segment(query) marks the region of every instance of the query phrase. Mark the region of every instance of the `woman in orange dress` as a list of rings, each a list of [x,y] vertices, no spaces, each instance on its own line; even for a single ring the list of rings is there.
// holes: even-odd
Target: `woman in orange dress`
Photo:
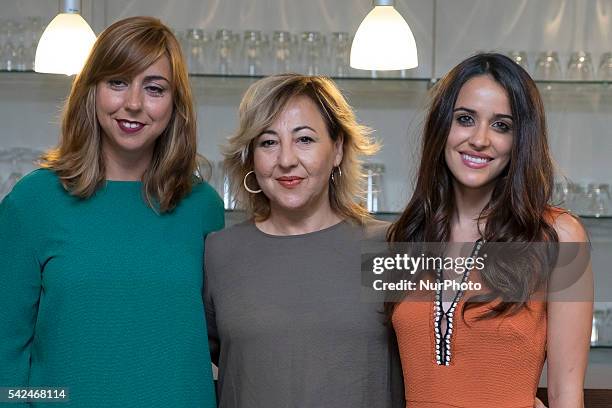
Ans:
[[[414,195],[400,218],[390,229],[388,237],[391,242],[475,242],[473,256],[490,244],[499,242],[524,244],[538,242],[560,246],[563,242],[582,243],[587,240],[585,231],[577,219],[566,212],[549,204],[553,182],[553,167],[547,143],[544,109],[536,84],[522,68],[501,54],[478,54],[458,64],[436,85],[424,129],[421,161]],[[587,260],[576,284],[582,287],[584,293],[570,302],[537,296],[550,288],[551,271],[516,257],[506,264],[487,262],[478,275],[467,270],[456,277],[459,283],[480,282],[486,291],[436,289],[426,293],[427,300],[411,301],[410,294],[401,302],[388,304],[388,312],[397,336],[404,375],[407,408],[480,407],[532,407],[544,362],[547,358],[548,399],[550,408],[583,406],[583,384],[588,356],[592,310],[592,271]],[[439,269],[428,275],[430,280],[444,282],[451,272]]]

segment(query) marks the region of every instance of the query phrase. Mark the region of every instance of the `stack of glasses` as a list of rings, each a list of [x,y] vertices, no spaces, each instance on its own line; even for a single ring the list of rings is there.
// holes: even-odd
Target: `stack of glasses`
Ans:
[[[577,183],[557,182],[555,186],[552,200],[552,204],[561,206],[570,210],[576,214],[584,216],[601,217],[612,216],[612,199],[609,184],[589,183]]]
[[[539,53],[535,66],[531,67],[528,60],[528,54],[524,51],[513,51],[508,54],[515,62],[531,73],[536,80],[550,80],[589,81],[595,80],[608,81],[612,81],[612,52],[606,52],[601,55],[599,65],[596,74],[591,53],[584,51],[577,51],[572,53],[568,61],[565,72],[563,72],[558,53],[555,51],[548,51]]]
[[[29,71],[33,70],[37,44],[44,30],[41,17],[28,17],[20,20],[0,20],[0,70],[9,71]]]
[[[13,149],[0,150],[0,200],[11,191],[13,187],[21,177],[37,167],[35,162],[40,156],[42,152],[26,148],[11,148]]]
[[[602,309],[596,309],[593,314],[591,341],[591,346],[598,347],[612,347],[612,308]]]
[[[326,75],[338,78],[372,76],[372,72],[350,69],[349,62],[352,39],[348,32],[334,32],[327,35],[320,32],[310,31],[298,34],[285,31],[276,31],[269,33],[256,30],[245,31],[241,34],[227,29],[219,29],[213,34],[200,29],[192,28],[177,33],[183,47],[190,73],[195,74],[260,76],[288,72],[295,72],[311,75]],[[396,76],[402,75],[398,70]]]

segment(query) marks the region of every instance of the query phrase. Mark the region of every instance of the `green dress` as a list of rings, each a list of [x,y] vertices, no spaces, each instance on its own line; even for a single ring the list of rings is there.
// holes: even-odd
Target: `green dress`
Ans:
[[[224,223],[223,204],[216,192],[206,183],[196,184],[190,194],[171,213],[160,215],[147,206],[143,198],[141,182],[109,181],[90,198],[84,200],[71,196],[64,190],[55,174],[48,170],[37,170],[22,179],[0,205],[0,387],[44,386],[69,388],[70,402],[59,404],[35,403],[31,406],[94,407],[165,407],[215,407],[215,400],[202,295],[204,238],[209,232],[223,228]]]

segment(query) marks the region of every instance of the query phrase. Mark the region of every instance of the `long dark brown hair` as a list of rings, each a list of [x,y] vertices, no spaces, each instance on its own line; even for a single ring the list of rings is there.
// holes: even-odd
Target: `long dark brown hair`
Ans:
[[[513,142],[509,163],[497,180],[490,200],[479,215],[477,222],[485,221],[484,231],[478,231],[487,242],[511,242],[528,244],[534,242],[558,242],[558,236],[552,225],[551,213],[553,209],[548,205],[554,183],[553,166],[548,147],[544,107],[536,85],[527,72],[507,57],[494,53],[483,53],[472,56],[460,63],[435,85],[424,127],[418,177],[413,196],[400,217],[390,228],[387,237],[390,242],[448,242],[451,234],[451,221],[455,205],[452,175],[445,161],[444,152],[453,119],[453,112],[459,92],[467,81],[477,76],[488,75],[504,88],[509,99],[513,121]],[[474,296],[464,305],[466,309],[498,299],[498,303],[481,317],[485,318],[507,313],[515,313],[525,306],[530,296],[546,282],[550,270],[533,265],[526,274],[525,268],[517,268],[504,261],[488,263],[481,273],[483,283],[491,290],[488,294]],[[395,303],[386,304],[387,313],[392,314]]]

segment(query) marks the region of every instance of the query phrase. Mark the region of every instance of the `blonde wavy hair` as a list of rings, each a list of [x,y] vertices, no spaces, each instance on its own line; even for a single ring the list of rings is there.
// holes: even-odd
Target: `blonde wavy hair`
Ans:
[[[270,201],[264,194],[250,194],[243,188],[243,181],[248,172],[253,170],[254,161],[253,154],[254,140],[273,124],[275,120],[290,100],[298,96],[305,96],[311,99],[318,108],[325,122],[329,133],[333,141],[343,138],[343,158],[340,166],[341,176],[335,171],[334,181],[329,181],[329,195],[331,208],[339,215],[362,225],[370,216],[362,204],[364,195],[364,175],[361,168],[361,157],[375,154],[379,149],[379,144],[371,138],[371,129],[357,123],[354,112],[332,80],[324,77],[293,74],[282,74],[261,79],[250,86],[242,99],[239,110],[239,128],[228,140],[228,144],[223,147],[224,165],[229,176],[231,185],[238,202],[244,205],[250,217],[259,222],[268,218],[270,214]]]
[[[167,128],[157,139],[150,165],[142,177],[144,196],[150,207],[162,213],[170,211],[191,191],[198,168],[196,123],[188,74],[179,43],[171,30],[157,19],[150,17],[131,17],[114,23],[102,32],[96,41],[81,72],[75,79],[64,107],[61,124],[61,133],[59,145],[41,156],[41,166],[53,170],[59,177],[64,187],[70,194],[83,198],[91,197],[99,187],[105,183],[105,166],[101,148],[101,130],[96,114],[96,84],[114,77],[132,78],[163,56],[168,58],[171,68],[171,84],[173,95],[173,112]]]

